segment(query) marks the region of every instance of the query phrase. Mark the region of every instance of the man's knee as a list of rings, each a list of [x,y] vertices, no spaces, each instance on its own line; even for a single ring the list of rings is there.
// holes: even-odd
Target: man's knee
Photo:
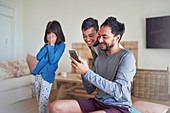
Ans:
[[[55,101],[51,103],[49,107],[49,112],[51,113],[55,113]]]
[[[62,111],[63,107],[63,105],[60,100],[55,100],[57,101],[52,102],[49,107],[49,112],[52,113],[60,113]]]

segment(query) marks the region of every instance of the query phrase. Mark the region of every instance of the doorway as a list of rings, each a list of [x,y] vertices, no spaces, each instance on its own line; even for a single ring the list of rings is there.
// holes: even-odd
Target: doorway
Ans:
[[[0,2],[0,61],[5,60],[12,60],[16,59],[16,15],[15,8],[4,3]]]

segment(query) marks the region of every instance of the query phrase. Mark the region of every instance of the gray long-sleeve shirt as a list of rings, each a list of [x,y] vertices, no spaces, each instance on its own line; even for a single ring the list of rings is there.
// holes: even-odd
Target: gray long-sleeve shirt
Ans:
[[[113,55],[109,56],[107,56],[106,52],[105,54],[98,56],[95,62],[95,64],[93,68],[93,72],[92,70],[90,70],[84,75],[82,75],[82,78],[85,90],[90,94],[95,91],[96,87],[97,89],[97,93],[95,97],[95,99],[105,104],[110,105],[114,105],[122,107],[126,107],[129,108],[130,113],[131,111],[131,104],[132,104],[131,100],[131,96],[132,80],[136,72],[135,58],[132,52],[128,50],[124,49],[121,49],[120,51]]]

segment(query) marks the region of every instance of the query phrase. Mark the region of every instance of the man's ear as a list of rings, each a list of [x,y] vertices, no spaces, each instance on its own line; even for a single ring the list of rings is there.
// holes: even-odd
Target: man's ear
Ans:
[[[119,41],[121,36],[120,35],[119,33],[117,36],[116,34],[116,40]]]

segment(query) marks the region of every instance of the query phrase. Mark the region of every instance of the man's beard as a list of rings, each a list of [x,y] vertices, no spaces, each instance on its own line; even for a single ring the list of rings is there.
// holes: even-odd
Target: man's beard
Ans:
[[[110,50],[114,45],[114,43],[109,46],[107,44],[105,49],[102,49],[102,51],[106,51],[104,52],[109,51],[110,51]]]

